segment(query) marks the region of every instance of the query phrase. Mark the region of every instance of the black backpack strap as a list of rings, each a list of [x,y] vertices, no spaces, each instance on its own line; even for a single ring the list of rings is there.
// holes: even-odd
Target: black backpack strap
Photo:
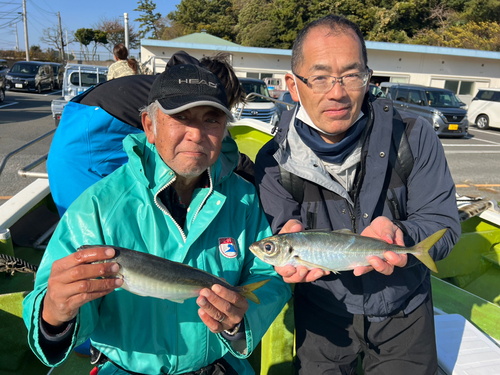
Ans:
[[[304,183],[303,179],[296,175],[290,172],[285,169],[278,163],[280,173],[281,183],[285,190],[289,192],[292,196],[295,201],[301,205],[303,201],[304,195]],[[276,137],[274,139],[274,149],[276,153],[279,147]]]
[[[291,194],[295,202],[299,203],[300,206],[303,202],[304,196],[304,182],[302,178],[290,172],[285,169],[280,165],[279,166],[282,186]]]
[[[393,129],[392,133],[393,145],[397,152],[397,157],[394,169],[400,178],[404,185],[407,185],[407,181],[413,168],[414,161],[412,152],[408,141],[408,137],[413,127],[415,120],[414,118],[408,118],[406,125],[398,112],[394,110]]]

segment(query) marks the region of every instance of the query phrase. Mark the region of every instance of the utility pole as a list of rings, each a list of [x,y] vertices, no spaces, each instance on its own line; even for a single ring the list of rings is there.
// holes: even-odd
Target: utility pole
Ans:
[[[58,11],[59,26],[59,30],[61,45],[62,57],[61,55],[61,60],[63,63],[65,59],[64,48],[64,44],[62,31],[61,22],[60,12]]]
[[[26,61],[30,61],[29,50],[28,34],[27,21],[26,2],[26,0],[23,0],[23,13],[24,25],[25,39],[26,57]]]
[[[129,35],[128,18],[128,13],[124,13],[124,32],[125,46],[129,51]]]
[[[17,30],[17,23],[18,22],[14,23],[15,28],[16,40],[16,51],[19,51],[18,33]]]

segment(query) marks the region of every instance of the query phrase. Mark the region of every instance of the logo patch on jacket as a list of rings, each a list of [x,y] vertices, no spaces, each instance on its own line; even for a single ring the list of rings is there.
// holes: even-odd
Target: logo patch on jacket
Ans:
[[[233,238],[227,237],[225,238],[219,238],[219,249],[222,255],[227,258],[235,258],[237,255],[237,247],[236,242]]]

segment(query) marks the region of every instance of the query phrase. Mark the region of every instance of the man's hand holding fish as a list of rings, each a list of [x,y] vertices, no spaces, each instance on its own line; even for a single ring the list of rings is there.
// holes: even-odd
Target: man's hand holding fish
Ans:
[[[360,276],[374,270],[385,275],[389,275],[393,273],[395,266],[400,267],[404,267],[407,263],[407,254],[398,254],[391,251],[384,252],[385,260],[373,255],[368,259],[370,266],[359,266],[354,268],[353,272],[355,276]],[[374,238],[386,241],[390,244],[395,244],[400,246],[404,246],[403,233],[392,221],[385,217],[377,217],[361,234],[362,236]],[[275,266],[276,272],[282,276],[285,282],[290,283],[312,282],[326,275],[330,274],[330,272],[317,268],[310,269],[301,265],[295,267],[291,265],[287,265],[282,267]],[[302,223],[296,219],[292,219],[285,224],[279,233],[280,234],[301,232],[305,229]]]
[[[403,239],[403,232],[389,219],[381,216],[373,220],[373,222],[360,234],[363,236],[380,239],[392,244],[403,246],[405,246]],[[407,264],[407,254],[397,254],[391,251],[388,251],[384,253],[385,260],[382,259],[376,256],[369,258],[370,266],[361,266],[357,267],[353,270],[354,276],[360,276],[375,269],[376,271],[385,275],[393,274],[394,266],[403,267]]]
[[[119,271],[119,266],[115,263],[107,263],[91,264],[91,263],[113,258],[116,253],[113,249],[103,247],[79,251],[57,261],[53,263],[45,297],[42,316],[45,322],[57,327],[73,319],[77,314],[81,306],[88,302],[100,298],[123,285],[123,280],[119,278],[101,278],[108,276],[113,276]]]
[[[230,331],[234,329],[243,319],[244,315],[248,309],[249,303],[243,296],[220,285],[216,284],[210,289],[206,288],[200,291],[200,295],[197,299],[197,303],[200,307],[198,314],[207,327],[214,333],[219,333],[225,330]]]

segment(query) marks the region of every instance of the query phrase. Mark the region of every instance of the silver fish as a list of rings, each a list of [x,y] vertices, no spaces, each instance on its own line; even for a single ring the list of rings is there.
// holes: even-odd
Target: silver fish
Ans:
[[[115,250],[115,257],[104,261],[99,261],[94,263],[101,263],[116,262],[121,267],[116,276],[122,278],[124,282],[122,288],[137,295],[165,299],[182,304],[186,299],[197,297],[203,288],[211,288],[215,283],[238,293],[254,303],[260,304],[259,298],[252,292],[269,281],[269,279],[242,286],[233,286],[224,280],[204,271],[181,263],[175,262],[150,254],[114,246],[104,245],[83,245],[78,250],[85,250],[100,247],[111,248]]]
[[[368,259],[372,256],[377,256],[384,259],[383,254],[387,251],[392,251],[399,254],[411,253],[432,271],[437,273],[437,268],[429,253],[430,248],[443,236],[447,229],[442,229],[414,246],[408,247],[393,245],[381,240],[358,235],[346,230],[328,232],[324,231],[310,231],[275,235],[254,243],[250,246],[250,250],[259,258],[269,264],[281,267],[287,265],[297,266],[302,265],[310,269],[317,268],[336,273],[342,271],[351,270],[356,267],[369,265]]]

